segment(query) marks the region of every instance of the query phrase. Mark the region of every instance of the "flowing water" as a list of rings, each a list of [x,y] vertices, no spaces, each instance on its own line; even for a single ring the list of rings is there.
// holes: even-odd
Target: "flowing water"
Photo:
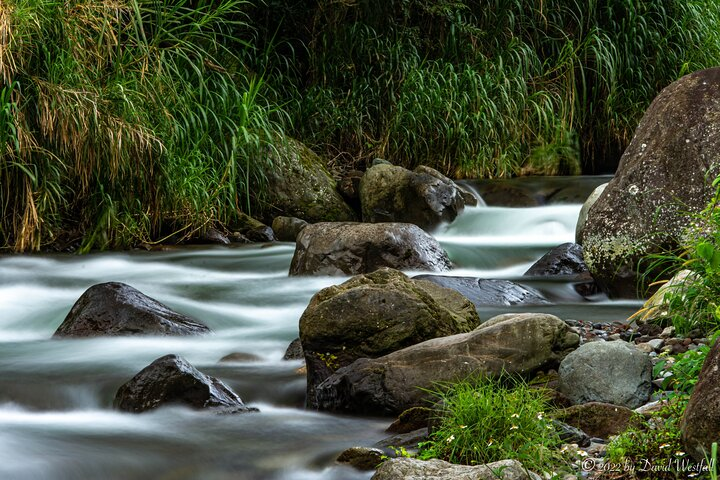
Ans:
[[[83,256],[58,255],[0,256],[0,479],[293,479],[368,479],[371,475],[335,465],[332,460],[342,449],[355,445],[370,445],[383,438],[389,419],[337,416],[303,410],[305,377],[297,372],[302,362],[281,360],[288,343],[298,335],[298,320],[312,295],[321,288],[341,282],[342,278],[288,278],[287,273],[295,245],[282,243],[264,246],[188,248],[159,252],[102,253]],[[530,208],[482,207],[467,209],[452,225],[435,233],[458,268],[451,275],[517,279],[540,256],[555,245],[572,240],[582,197],[574,202]],[[200,337],[138,337],[50,340],[75,300],[91,285],[108,281],[125,282],[176,310],[205,322],[215,333]],[[249,404],[262,410],[260,414],[218,415],[172,407],[138,415],[116,412],[110,407],[117,388],[156,358],[169,353],[181,354],[200,370],[223,380]],[[567,282],[525,278],[523,282],[544,292],[557,304],[534,308],[564,317],[598,321],[623,320],[639,306],[636,302],[611,302],[601,297],[588,301],[578,296]],[[246,362],[218,363],[220,358],[235,351],[251,355]],[[482,319],[509,309],[499,306],[480,310]],[[585,196],[600,179],[583,190]]]

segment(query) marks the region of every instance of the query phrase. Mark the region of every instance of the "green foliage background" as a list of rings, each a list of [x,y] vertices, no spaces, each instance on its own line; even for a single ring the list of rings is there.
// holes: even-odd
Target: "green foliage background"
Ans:
[[[155,242],[174,232],[187,238],[213,225],[231,225],[240,210],[251,211],[263,196],[272,150],[291,135],[325,156],[334,171],[365,167],[373,157],[383,157],[406,167],[427,164],[455,177],[501,177],[522,174],[559,174],[612,171],[645,108],[660,89],[685,73],[718,64],[720,54],[720,5],[714,0],[623,1],[527,0],[452,1],[448,0],[165,0],[68,1],[6,0],[0,8],[0,247],[17,251],[36,250],[63,237],[81,239],[84,250]]]

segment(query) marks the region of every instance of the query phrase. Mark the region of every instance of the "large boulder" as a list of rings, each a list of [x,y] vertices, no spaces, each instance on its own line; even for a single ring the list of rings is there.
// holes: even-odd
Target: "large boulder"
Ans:
[[[711,168],[720,164],[720,68],[714,68],[687,75],[663,90],[653,102],[642,119],[629,146],[624,153],[615,176],[588,212],[588,216],[578,242],[583,245],[585,262],[593,276],[605,291],[615,297],[637,297],[638,283],[644,273],[648,273],[649,263],[640,261],[651,254],[678,247],[678,240],[689,223],[689,215],[705,207],[715,191],[712,185],[715,176]]]
[[[277,152],[272,155],[272,167],[265,170],[267,181],[267,197],[268,211],[272,217],[282,214],[288,216],[297,217],[312,223],[327,221],[355,221],[355,214],[336,189],[336,182],[328,172],[322,159],[303,144],[289,138],[287,145],[278,147]]]
[[[550,303],[540,292],[532,288],[511,281],[498,279],[484,279],[472,277],[458,277],[422,274],[413,278],[430,281],[444,287],[454,289],[472,301],[477,307],[486,306],[518,306],[545,305]]]
[[[644,405],[648,400],[652,391],[652,364],[649,356],[628,343],[621,341],[604,342],[600,341],[585,344],[567,356],[562,362],[559,369],[560,391],[577,404],[592,402],[600,402],[623,406],[633,409]]]
[[[382,223],[378,224],[358,223],[319,223],[306,226],[298,235],[295,252],[290,267],[290,275],[354,275],[371,272],[383,267],[412,270],[447,271],[452,265],[446,253],[435,239],[415,225],[404,223]]]
[[[209,409],[221,413],[244,413],[258,410],[245,406],[239,396],[218,379],[204,374],[196,369],[183,358],[176,355],[166,355],[156,360],[119,388],[114,399],[114,407],[124,411],[139,413],[169,404],[179,404],[198,409]]]
[[[566,276],[575,276],[587,273],[588,269],[583,260],[582,247],[575,243],[568,242],[560,245],[554,248],[547,253],[536,262],[525,272],[524,276],[553,276],[557,275]]]
[[[172,311],[168,307],[126,284],[117,282],[110,282],[95,285],[86,290],[73,306],[62,323],[54,333],[54,337],[81,337],[139,335],[191,335],[209,333],[210,329],[194,319]]]
[[[698,461],[702,461],[709,456],[712,443],[716,442],[720,443],[720,342],[716,342],[707,356],[700,372],[697,382],[685,411],[681,424],[682,440],[687,451]]]
[[[536,475],[528,472],[522,464],[516,460],[506,460],[480,465],[470,466],[453,464],[439,459],[434,459],[425,461],[412,458],[394,458],[383,463],[370,480],[417,480],[421,479],[434,480],[532,480],[540,478]]]
[[[429,282],[411,279],[399,271],[388,269],[381,269],[369,274],[357,276],[340,285],[326,288],[314,295],[300,319],[300,336],[307,366],[308,405],[315,408],[315,388],[336,370],[363,357],[379,357],[408,346],[433,338],[471,331],[479,324],[479,318],[473,304],[454,290],[444,288]]]
[[[433,169],[422,166],[411,171],[399,166],[377,164],[368,169],[360,182],[360,198],[363,221],[375,223],[380,222],[401,222],[412,223],[426,230],[432,230],[443,223],[450,222],[464,209],[465,201],[462,191],[454,182]]]
[[[565,322],[551,315],[526,316],[506,317],[505,320],[486,327],[482,326],[473,332],[428,340],[376,359],[362,358],[338,370],[315,389],[319,409],[332,411],[378,415],[395,415],[414,406],[426,406],[433,397],[430,391],[437,388],[438,382],[452,382],[473,375],[498,376],[502,374],[517,374],[530,377],[539,370],[556,367],[562,358],[579,344],[579,337]]]

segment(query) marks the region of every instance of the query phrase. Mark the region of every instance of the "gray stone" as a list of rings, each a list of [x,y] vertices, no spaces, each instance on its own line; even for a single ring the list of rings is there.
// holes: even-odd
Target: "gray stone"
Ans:
[[[163,304],[147,296],[127,284],[116,282],[109,282],[95,285],[86,290],[73,306],[62,323],[54,333],[54,337],[84,337],[138,335],[192,335],[209,333],[210,329],[196,320],[173,311]]]
[[[383,164],[377,164],[368,169],[360,182],[360,199],[363,221],[375,223],[380,222],[397,222],[412,223],[426,230],[432,230],[443,223],[450,222],[464,209],[465,202],[463,192],[454,182],[433,169],[423,166],[410,171],[402,167]]]
[[[560,390],[576,404],[590,402],[604,402],[635,409],[647,402],[652,390],[652,364],[650,358],[632,345],[622,341],[605,342],[601,341],[585,344],[567,356],[562,362],[559,369],[560,381]]]
[[[278,216],[273,219],[272,228],[275,234],[276,238],[280,241],[295,242],[298,234],[309,223],[304,220],[294,217]]]
[[[372,470],[376,469],[378,465],[382,463],[385,452],[377,448],[359,447],[352,447],[342,452],[337,458],[337,462],[349,465],[358,470]]]
[[[452,265],[446,253],[435,239],[415,225],[404,223],[318,223],[306,226],[297,237],[296,249],[290,267],[290,275],[354,275],[371,272],[383,267],[399,269],[431,271],[447,271]]]
[[[114,399],[114,407],[120,410],[136,413],[142,412],[170,404],[179,404],[198,409],[209,409],[221,413],[244,413],[258,410],[246,407],[238,395],[218,379],[204,374],[196,369],[183,358],[176,355],[167,355],[156,360],[119,388]]]
[[[575,276],[589,272],[588,271],[582,256],[582,247],[575,243],[568,242],[560,245],[552,249],[542,257],[525,272],[524,276],[552,276],[556,275],[571,276]],[[587,280],[593,280],[588,276]]]
[[[482,465],[472,466],[458,465],[436,459],[426,461],[408,458],[396,458],[384,462],[370,480],[533,480],[541,478],[527,471],[520,462],[513,460],[505,460]]]
[[[643,293],[645,285],[639,285],[642,280],[653,281],[654,273],[649,271],[651,262],[644,261],[649,255],[675,249],[689,224],[691,215],[705,208],[715,192],[712,182],[716,176],[712,169],[720,164],[720,97],[717,93],[720,89],[720,68],[712,68],[687,75],[664,89],[655,99],[643,117],[630,144],[624,152],[615,176],[588,212],[587,222],[581,231],[578,243],[583,245],[585,262],[596,281],[612,297],[634,298]]]
[[[426,281],[411,279],[399,271],[388,269],[381,269],[366,275],[356,276],[340,285],[326,288],[314,295],[300,319],[300,336],[307,366],[308,404],[314,407],[315,387],[339,368],[345,366],[362,357],[375,358],[429,339],[470,331],[476,327],[480,321],[473,304],[457,292]]]
[[[550,303],[540,292],[530,287],[506,280],[496,279],[483,279],[471,277],[459,277],[422,274],[413,278],[426,280],[457,291],[474,303],[476,307],[491,306],[546,305]]]
[[[300,338],[296,338],[291,342],[287,348],[285,354],[284,352],[283,360],[299,360],[304,359],[304,353],[302,348],[302,344]]]
[[[475,375],[499,376],[503,373],[524,375],[530,377],[538,371],[556,367],[562,358],[579,344],[579,337],[566,323],[553,315],[541,317],[520,316],[468,333],[433,339],[411,346],[376,359],[362,358],[338,370],[316,388],[316,400],[319,408],[325,410],[380,415],[395,415],[414,406],[426,406],[432,395],[428,392],[441,382],[449,382]]]

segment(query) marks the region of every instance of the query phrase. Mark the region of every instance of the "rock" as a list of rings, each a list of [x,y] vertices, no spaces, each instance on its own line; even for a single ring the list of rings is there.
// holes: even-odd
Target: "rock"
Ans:
[[[679,248],[678,240],[689,224],[692,213],[703,209],[716,191],[712,183],[716,175],[709,170],[720,162],[720,97],[716,94],[720,86],[720,68],[712,68],[687,75],[664,89],[655,99],[643,117],[630,144],[624,152],[615,176],[588,212],[588,217],[578,242],[583,245],[585,262],[594,278],[611,297],[638,297],[638,284],[646,273],[654,281],[649,262],[640,262],[651,254]]]
[[[385,432],[401,434],[406,433],[423,428],[427,428],[430,417],[437,414],[433,409],[426,407],[413,407],[401,413],[396,421],[393,422],[386,430]]]
[[[641,352],[632,345],[622,341],[605,342],[599,341],[585,344],[567,356],[562,362],[559,369],[560,381],[560,390],[576,404],[590,402],[601,402],[636,408],[647,402],[652,390],[652,364],[648,355]]]
[[[320,157],[298,141],[289,139],[287,147],[280,146],[277,153],[273,155],[272,168],[266,169],[267,183],[267,209],[274,212],[273,217],[280,213],[286,216],[297,217],[312,223],[325,222],[352,221],[356,219],[355,214],[336,189],[336,183],[329,173]]]
[[[248,238],[239,232],[232,232],[228,235],[228,239],[233,243],[245,244],[252,243],[252,241]]]
[[[274,218],[272,225],[272,229],[275,233],[275,237],[280,241],[295,242],[298,234],[308,223],[301,219],[294,217],[279,216]]]
[[[542,257],[525,272],[524,276],[551,276],[558,275],[569,276],[574,275],[587,274],[588,271],[582,256],[582,247],[575,243],[565,243],[554,248]],[[588,280],[593,280],[588,274]]]
[[[360,447],[352,447],[342,452],[337,458],[337,462],[349,465],[359,470],[372,470],[376,469],[378,465],[382,463],[385,452],[382,450],[376,448]]]
[[[304,354],[300,338],[296,338],[289,344],[283,357],[283,360],[299,360],[304,359]]]
[[[428,427],[424,427],[404,433],[397,434],[383,439],[374,444],[374,447],[386,450],[390,449],[403,447],[409,449],[416,450],[420,442],[428,441],[429,431]]]
[[[705,458],[705,451],[709,454],[712,443],[716,442],[720,443],[720,342],[716,342],[707,355],[699,375],[697,383],[692,393],[681,422],[682,441],[686,449],[696,460],[701,461]]]
[[[411,346],[376,359],[362,358],[345,367],[339,369],[315,389],[319,409],[342,412],[378,415],[395,415],[413,406],[424,406],[434,397],[427,391],[434,389],[439,382],[448,382],[474,375],[520,374],[530,377],[537,371],[555,367],[562,358],[579,343],[579,337],[559,318],[548,315],[542,318],[518,317],[469,333],[433,339]]]
[[[646,354],[648,354],[654,351],[655,349],[653,346],[648,343],[638,343],[637,345],[636,343],[636,348],[640,351]]]
[[[544,305],[551,304],[539,291],[511,281],[495,279],[482,279],[471,277],[458,277],[422,274],[413,278],[430,281],[444,287],[453,289],[464,295],[478,307],[489,306]]]
[[[699,280],[697,275],[689,270],[681,270],[665,283],[644,303],[643,308],[634,315],[637,325],[652,324],[658,324],[657,328],[662,330],[662,326],[670,325],[671,320],[668,316],[669,304],[669,295],[684,295],[687,290],[695,283]]]
[[[258,220],[242,212],[238,214],[237,224],[235,225],[235,229],[241,234],[253,242],[271,242],[275,241],[275,236],[272,228],[264,224]]]
[[[627,430],[634,412],[626,407],[606,403],[594,402],[590,402],[584,404],[572,406],[561,410],[555,413],[554,417],[559,420],[581,430],[589,436],[598,438],[607,439],[612,436],[617,435]]]
[[[446,271],[452,266],[446,253],[435,239],[415,225],[399,223],[371,224],[357,223],[319,223],[309,225],[301,231],[297,238],[296,249],[290,266],[290,275],[354,275],[371,272],[383,267],[413,270]]]
[[[553,420],[552,423],[556,430],[562,442],[576,444],[580,447],[588,447],[591,443],[591,438],[584,432],[578,428],[557,420]]]
[[[254,362],[258,362],[262,360],[262,358],[256,355],[248,353],[242,352],[234,352],[224,356],[218,360],[218,363],[239,363]]]
[[[114,336],[131,335],[192,335],[209,333],[211,329],[195,320],[173,311],[161,303],[145,295],[131,286],[117,282],[109,282],[95,285],[86,290],[73,306],[62,323],[54,333],[54,337],[92,337],[106,335]]]
[[[577,244],[581,244],[582,235],[587,219],[588,212],[604,191],[608,184],[607,182],[596,187],[582,205],[578,218],[577,224],[576,225],[575,240]]]
[[[370,480],[418,480],[422,479],[431,480],[533,480],[539,477],[528,472],[521,463],[515,460],[505,460],[482,465],[472,466],[458,465],[436,459],[426,461],[409,458],[395,458],[384,462]]]
[[[315,387],[340,367],[345,366],[362,357],[375,358],[429,339],[464,332],[469,332],[479,324],[479,318],[473,304],[454,290],[444,288],[430,282],[411,279],[399,271],[388,269],[382,269],[371,273],[354,277],[340,285],[326,288],[314,295],[300,319],[300,336],[308,370],[308,404],[314,407]]]
[[[398,222],[411,223],[429,231],[444,223],[451,222],[464,208],[465,203],[461,189],[452,181],[435,170],[428,167],[422,166],[410,171],[402,167],[381,164],[373,166],[367,170],[360,183],[360,197],[363,221],[372,223],[385,222]]]
[[[201,243],[213,244],[224,245],[228,245],[231,243],[228,237],[216,229],[214,228],[209,228],[197,239]]]
[[[258,410],[246,407],[238,395],[218,379],[201,373],[180,356],[174,355],[166,355],[156,360],[119,388],[114,400],[114,407],[120,410],[136,413],[147,411],[168,404],[181,404],[197,409],[210,409],[222,413],[243,413]]]

